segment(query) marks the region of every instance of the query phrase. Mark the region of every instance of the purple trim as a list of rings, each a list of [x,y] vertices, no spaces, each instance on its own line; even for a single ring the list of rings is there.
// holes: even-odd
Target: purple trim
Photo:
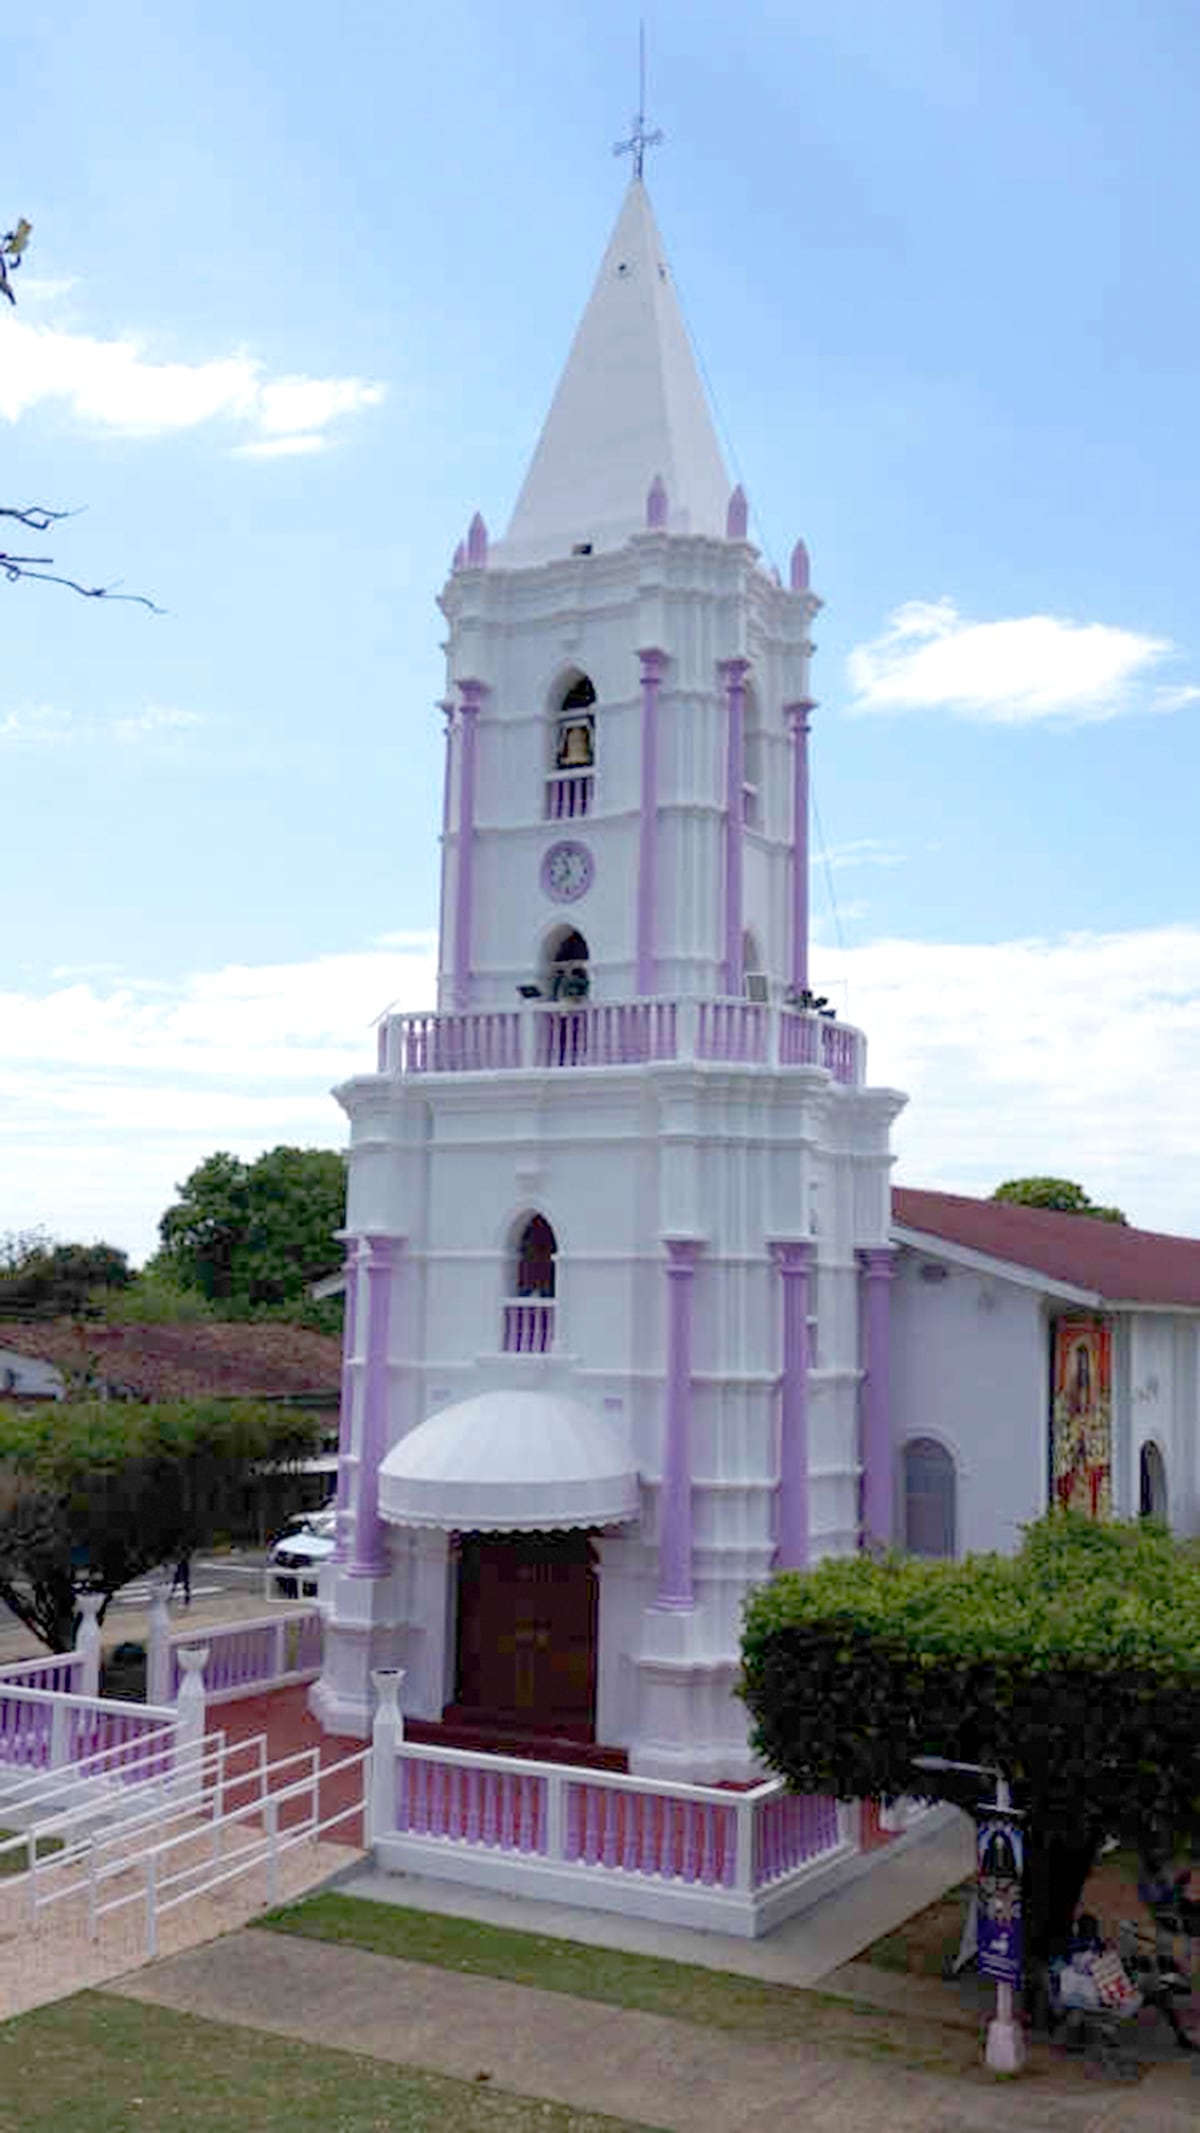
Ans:
[[[792,894],[791,931],[791,984],[798,992],[808,990],[809,902],[809,863],[808,842],[809,786],[808,742],[811,712],[817,707],[812,699],[803,699],[784,707],[792,738],[793,772],[791,883]]]
[[[658,844],[657,795],[657,734],[659,693],[667,655],[655,647],[639,650],[642,695],[641,768],[636,955],[636,990],[641,995],[654,994],[656,984],[655,957],[655,932]]]
[[[458,682],[461,700],[458,718],[460,736],[454,962],[453,973],[453,1005],[458,1011],[466,1010],[470,997],[471,937],[473,882],[473,846],[476,768],[476,721],[486,685],[471,679]]]
[[[466,563],[466,545],[464,541],[460,541],[457,545],[452,558],[451,571],[455,575],[464,568]]]
[[[486,568],[488,557],[488,536],[486,524],[478,510],[472,518],[468,530],[466,548],[466,560],[468,567]]]
[[[344,1563],[349,1552],[350,1496],[353,1433],[354,1361],[357,1325],[358,1283],[358,1238],[347,1237],[343,1270],[346,1283],[339,1425],[338,1470],[335,1498],[335,1545],[333,1559],[336,1563]]]
[[[405,1240],[372,1236],[365,1239],[365,1276],[367,1288],[367,1339],[357,1491],[348,1575],[358,1577],[382,1576],[387,1568],[386,1535],[378,1513],[379,1469],[388,1448],[389,1401],[388,1367],[391,1296],[394,1265]]]
[[[740,483],[732,491],[727,505],[726,538],[731,541],[746,541],[748,534],[748,501],[744,490]]]
[[[646,525],[649,530],[662,531],[667,527],[669,506],[667,490],[661,474],[656,474],[647,493],[646,506]]]
[[[804,541],[800,539],[796,543],[792,553],[790,564],[790,587],[793,592],[807,592],[810,588],[810,559],[808,550]]]
[[[693,1608],[691,1429],[692,1385],[692,1301],[695,1266],[703,1245],[696,1239],[668,1238],[666,1242],[668,1304],[666,1398],[662,1475],[659,1510],[659,1573],[657,1604],[664,1608],[684,1610]]]
[[[808,1406],[809,1336],[808,1329],[809,1275],[813,1246],[806,1240],[772,1243],[771,1252],[780,1273],[782,1289],[783,1334],[778,1505],[778,1566],[785,1569],[804,1569],[808,1566],[810,1528]]]
[[[443,802],[441,830],[441,861],[439,895],[439,948],[438,952],[439,1004],[443,1001],[443,977],[451,952],[446,930],[447,890],[447,868],[452,796],[454,705],[451,699],[439,700],[436,708],[443,714],[444,730]]]
[[[894,1270],[894,1252],[887,1246],[861,1249],[856,1254],[861,1271],[864,1376],[861,1389],[862,1537],[864,1545],[889,1546],[892,1537],[893,1507],[892,1437],[890,1403],[890,1285]]]
[[[739,657],[719,663],[719,670],[727,692],[727,764],[724,877],[725,917],[724,991],[727,998],[740,997],[743,981],[743,883],[742,874],[743,840],[744,722],[746,683],[749,661]]]

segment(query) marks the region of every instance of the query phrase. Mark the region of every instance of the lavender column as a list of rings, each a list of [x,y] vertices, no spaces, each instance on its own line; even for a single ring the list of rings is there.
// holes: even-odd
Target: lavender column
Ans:
[[[693,1608],[691,1425],[692,1387],[692,1306],[695,1266],[702,1247],[698,1239],[666,1238],[668,1315],[665,1436],[659,1515],[659,1573],[657,1604],[664,1609],[686,1610]]]
[[[741,996],[743,977],[743,894],[742,885],[745,692],[749,662],[741,657],[722,662],[718,668],[726,687],[727,719],[726,810],[724,872],[725,912],[724,993],[729,998]]]
[[[366,1316],[366,1356],[362,1398],[357,1485],[348,1575],[367,1577],[380,1576],[387,1568],[386,1538],[378,1512],[378,1469],[388,1449],[389,1396],[388,1371],[390,1308],[394,1265],[404,1243],[400,1238],[368,1237],[365,1241]]]
[[[890,1403],[890,1285],[894,1268],[894,1254],[888,1246],[862,1249],[857,1254],[861,1272],[863,1341],[865,1374],[861,1390],[862,1537],[865,1545],[889,1545],[892,1536],[893,1466]]]
[[[447,912],[446,907],[447,875],[446,860],[449,841],[452,795],[454,706],[451,699],[439,700],[436,708],[442,713],[444,721],[443,803],[441,829],[441,846],[442,862],[440,874],[439,927],[439,1007],[445,1004],[442,994],[449,946],[446,929]]]
[[[470,1002],[471,935],[473,891],[473,843],[475,800],[477,718],[485,688],[480,681],[463,679],[458,685],[461,697],[459,716],[460,733],[455,935],[453,977],[453,1004],[457,1010],[464,1010]]]
[[[816,707],[811,699],[804,699],[784,707],[791,733],[793,781],[792,840],[791,984],[798,993],[808,991],[809,893],[809,865],[808,842],[809,796],[808,742],[811,713]]]
[[[807,1239],[775,1243],[770,1247],[781,1277],[783,1330],[778,1509],[778,1564],[781,1569],[804,1569],[808,1566],[810,1522],[808,1420],[809,1314],[809,1274],[812,1246]]]
[[[343,1270],[345,1282],[344,1325],[339,1424],[338,1471],[335,1499],[335,1545],[333,1561],[343,1563],[350,1552],[351,1534],[350,1502],[353,1465],[353,1433],[354,1363],[357,1325],[358,1277],[358,1239],[348,1236]]]
[[[641,745],[641,776],[636,953],[636,990],[639,995],[652,995],[656,989],[655,953],[658,839],[657,802],[657,730],[659,693],[667,656],[656,647],[639,650],[642,699]]]

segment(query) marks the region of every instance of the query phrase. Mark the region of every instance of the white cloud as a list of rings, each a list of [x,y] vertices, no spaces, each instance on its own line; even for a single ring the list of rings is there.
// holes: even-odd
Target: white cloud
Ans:
[[[216,421],[236,423],[275,443],[275,451],[315,450],[327,423],[379,404],[386,394],[382,385],[354,377],[265,376],[262,363],[244,352],[197,362],[155,360],[134,338],[103,338],[14,317],[5,322],[4,366],[0,374],[0,413],[12,423],[46,402],[62,401],[80,423],[132,435],[164,435]]]
[[[962,616],[949,598],[934,602],[913,601],[894,611],[884,634],[850,652],[847,663],[855,712],[893,712],[936,708],[982,722],[1014,725],[1046,720],[1090,722],[1107,720],[1131,711],[1166,711],[1194,700],[1200,690],[1151,685],[1154,673],[1176,651],[1171,642],[1103,623],[1081,623],[1049,615],[1034,615],[977,623]]]
[[[1200,1075],[1200,925],[1129,932],[963,945],[886,939],[851,951],[819,950],[813,979],[868,1036],[871,1080],[909,1092],[896,1131],[900,1178],[911,1183],[985,1193],[1007,1175],[1046,1172],[1078,1177],[1099,1200],[1118,1202],[1142,1225],[1200,1234],[1200,1120],[1193,1098]],[[434,993],[434,944],[423,936],[400,935],[302,963],[227,966],[167,985],[96,972],[34,992],[0,996],[0,1229],[43,1225],[60,1235],[107,1234],[140,1255],[154,1248],[154,1226],[180,1178],[219,1145],[249,1157],[280,1140],[341,1146],[345,1123],[328,1090],[375,1061],[373,1021],[383,1011],[427,1007]]]
[[[24,704],[0,714],[0,747],[33,748],[70,742],[78,746],[115,739],[125,744],[168,739],[205,724],[203,714],[173,706],[149,705],[140,710],[110,719],[78,717],[73,711],[48,704]]]
[[[307,455],[327,449],[329,439],[319,434],[305,434],[263,439],[234,447],[234,456],[264,459]]]
[[[1098,1199],[1118,1202],[1141,1225],[1200,1235],[1200,1120],[1193,1096],[1200,1074],[1200,926],[1180,925],[1115,934],[1088,934],[993,943],[942,944],[886,939],[845,953],[829,947],[816,954],[814,980],[869,1037],[870,1078],[908,1091],[910,1102],[897,1124],[898,1174],[907,1183],[986,1193],[1008,1175],[1049,1173],[1079,1178]]]
[[[139,712],[118,717],[112,723],[111,731],[120,740],[130,742],[153,736],[160,736],[192,729],[205,723],[201,714],[174,706],[149,705]]]
[[[74,721],[71,713],[49,704],[23,704],[0,714],[0,745],[20,747],[49,745],[59,743],[69,738],[74,730]]]
[[[881,840],[870,838],[845,841],[830,848],[824,855],[825,863],[836,871],[860,866],[889,867],[904,864],[904,854]]]

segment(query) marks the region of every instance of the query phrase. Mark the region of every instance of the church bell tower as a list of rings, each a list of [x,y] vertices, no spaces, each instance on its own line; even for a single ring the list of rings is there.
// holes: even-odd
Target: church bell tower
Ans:
[[[325,1579],[326,1663],[313,1703],[331,1729],[366,1730],[373,1666],[403,1666],[408,1717],[453,1738],[621,1755],[635,1774],[708,1780],[751,1774],[744,1713],[733,1694],[742,1595],[777,1566],[889,1537],[893,1484],[887,1391],[889,1136],[900,1097],[867,1087],[862,1033],[812,1010],[808,966],[807,786],[814,595],[802,541],[783,586],[749,540],[747,501],[726,470],[639,167],[634,174],[506,533],[495,542],[475,516],[440,598],[449,633],[437,1008],[383,1024],[377,1066],[337,1092],[351,1122],[346,1338],[337,1555]]]

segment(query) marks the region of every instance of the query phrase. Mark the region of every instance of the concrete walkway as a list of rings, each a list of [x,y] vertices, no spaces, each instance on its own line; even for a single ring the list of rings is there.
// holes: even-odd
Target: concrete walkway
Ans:
[[[499,1894],[431,1878],[383,1873],[371,1865],[350,1874],[340,1885],[342,1893],[616,1949],[657,1956],[802,1987],[822,1981],[824,1989],[839,1989],[829,1976],[885,1934],[889,1933],[974,1871],[973,1827],[965,1816],[957,1816],[925,1838],[915,1832],[884,1854],[873,1854],[869,1869],[759,1940],[648,1922],[617,1914]]]
[[[614,2115],[675,2133],[772,2133],[796,2118],[811,2133],[1068,2133],[1194,2133],[1200,2091],[1188,2065],[1156,2068],[1137,2089],[1092,2083],[1076,2065],[1043,2065],[1021,2082],[999,2084],[978,2069],[957,2076],[912,2071],[880,2037],[879,2057],[835,2056],[822,2041],[818,2009],[809,2035],[800,2016],[795,2041],[784,2044],[373,1954],[352,1948],[251,1930],[156,1965],[111,1988],[125,1997],[225,2023],[466,2079],[482,2078],[511,2093]]]

